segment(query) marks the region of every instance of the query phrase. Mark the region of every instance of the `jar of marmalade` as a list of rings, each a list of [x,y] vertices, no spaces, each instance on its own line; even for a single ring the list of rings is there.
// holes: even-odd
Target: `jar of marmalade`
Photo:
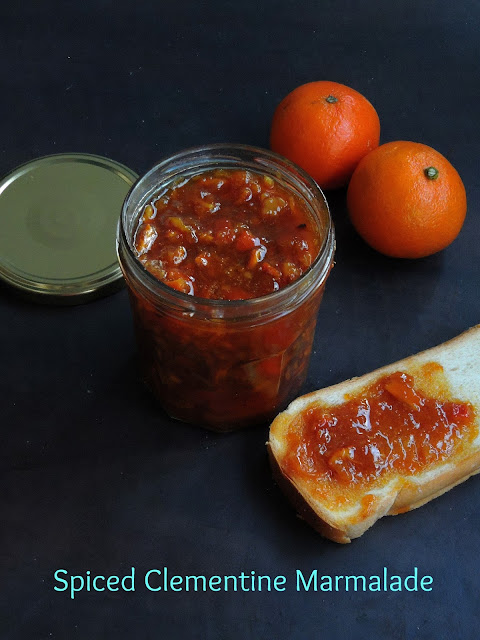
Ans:
[[[214,145],[183,151],[159,163],[135,184],[124,203],[118,230],[117,252],[130,297],[143,377],[170,417],[221,432],[266,422],[298,394],[306,376],[319,306],[334,257],[334,231],[324,194],[309,176],[284,158],[265,150],[241,145]]]

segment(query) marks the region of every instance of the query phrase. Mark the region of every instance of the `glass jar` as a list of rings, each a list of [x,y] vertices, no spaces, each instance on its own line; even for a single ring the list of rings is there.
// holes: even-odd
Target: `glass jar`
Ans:
[[[181,152],[159,163],[136,183],[125,200],[118,229],[117,246],[119,260],[129,291],[143,378],[172,418],[221,431],[226,431],[268,421],[298,394],[305,379],[312,346],[318,309],[333,261],[335,244],[333,227],[324,195],[314,181],[300,169],[282,157],[263,149],[240,145],[216,144]],[[174,290],[154,277],[137,258],[134,246],[134,236],[142,210],[160,192],[170,185],[212,169],[244,169],[272,178],[305,204],[320,239],[320,251],[309,269],[295,281],[273,293],[257,298],[242,300],[216,300],[199,298]]]

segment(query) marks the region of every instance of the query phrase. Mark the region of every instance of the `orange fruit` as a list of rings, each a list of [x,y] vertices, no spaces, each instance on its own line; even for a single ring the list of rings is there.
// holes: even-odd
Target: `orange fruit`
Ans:
[[[363,96],[353,89],[338,83],[327,81],[318,81],[305,84],[295,89],[280,102],[274,114],[271,127],[270,144],[272,150],[286,157],[300,166],[324,189],[332,189],[345,185],[348,181],[360,159],[379,145],[380,127],[378,115],[371,103]]]
[[[385,255],[402,258],[418,258],[428,256],[445,248],[456,238],[464,222],[467,207],[465,188],[458,173],[445,157],[431,147],[416,142],[398,141],[383,144],[361,160],[350,181],[347,194],[347,203],[351,221],[358,232],[369,245]]]

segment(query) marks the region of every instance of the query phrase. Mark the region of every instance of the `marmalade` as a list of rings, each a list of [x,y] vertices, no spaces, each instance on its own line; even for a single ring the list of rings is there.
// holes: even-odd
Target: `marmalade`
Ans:
[[[289,474],[335,481],[344,485],[355,483],[368,483],[389,472],[410,475],[431,464],[451,456],[460,445],[473,439],[475,435],[473,427],[475,415],[474,408],[468,403],[431,397],[416,388],[413,375],[399,371],[382,377],[353,397],[348,397],[344,403],[334,406],[313,405],[300,416],[288,434],[289,451],[282,464]],[[429,368],[443,371],[438,363],[428,363]]]
[[[234,300],[256,298],[274,292],[292,282],[308,269],[318,254],[321,238],[314,232],[312,220],[303,202],[269,176],[238,169],[217,169],[197,175],[167,189],[145,207],[135,237],[135,245],[139,259],[148,271],[173,289],[202,298],[224,300]]]
[[[222,431],[268,422],[298,394],[306,376],[319,307],[327,278],[333,263],[334,233],[324,195],[307,175],[299,174],[295,166],[263,149],[215,145],[209,148],[185,151],[156,166],[138,182],[124,204],[119,233],[119,259],[127,282],[144,380],[172,418]]]

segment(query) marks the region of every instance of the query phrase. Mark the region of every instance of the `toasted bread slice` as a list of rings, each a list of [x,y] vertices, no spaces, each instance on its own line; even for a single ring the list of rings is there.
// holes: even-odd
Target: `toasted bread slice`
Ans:
[[[295,399],[284,412],[278,415],[271,425],[267,444],[275,478],[300,515],[325,537],[340,543],[347,543],[360,536],[380,518],[385,515],[395,515],[419,507],[480,471],[480,324],[445,343],[367,374]],[[286,462],[292,454],[291,430],[301,433],[301,417],[308,409],[321,406],[327,409],[343,403],[347,397],[355,396],[386,375],[401,371],[414,376],[415,388],[428,396],[442,401],[453,400],[466,403],[474,410],[468,438],[461,437],[448,455],[410,473],[389,470],[373,480],[344,485],[333,472],[328,480],[310,472],[307,477]],[[431,370],[441,372],[440,376],[433,374]]]

